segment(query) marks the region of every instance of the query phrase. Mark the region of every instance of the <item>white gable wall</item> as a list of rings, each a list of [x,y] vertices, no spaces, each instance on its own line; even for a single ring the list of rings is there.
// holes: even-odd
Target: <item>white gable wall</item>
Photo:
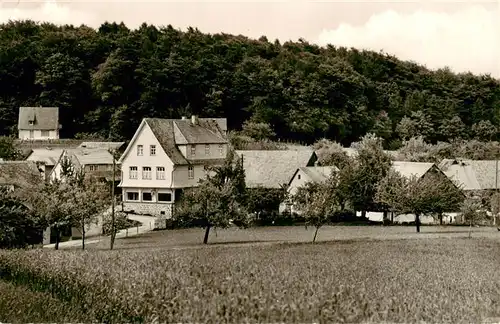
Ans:
[[[122,176],[120,187],[147,188],[170,188],[172,184],[173,163],[169,157],[164,151],[148,125],[145,123],[135,138],[129,145],[125,154],[122,158],[122,162],[121,166]],[[156,171],[157,167],[163,167],[165,170],[165,178],[162,180],[156,180]],[[151,179],[143,179],[142,175],[143,167],[151,167]],[[137,179],[130,179],[130,167],[137,167]],[[143,156],[137,155],[137,149],[138,145],[143,145]],[[150,145],[156,145],[156,153],[154,156],[150,155]]]
[[[290,183],[289,188],[288,186],[288,191],[290,195],[295,195],[300,187],[304,186],[306,183],[311,181],[311,180],[308,175],[306,175],[303,171],[299,169],[294,176]]]

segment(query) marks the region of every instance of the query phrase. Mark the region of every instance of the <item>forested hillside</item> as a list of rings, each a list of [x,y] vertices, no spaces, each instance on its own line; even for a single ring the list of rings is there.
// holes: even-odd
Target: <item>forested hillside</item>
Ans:
[[[374,132],[388,141],[421,134],[430,142],[458,137],[479,137],[484,140],[499,137],[493,126],[500,123],[500,83],[492,77],[467,74],[453,74],[449,70],[429,71],[425,67],[381,53],[333,47],[321,48],[303,41],[286,43],[272,42],[263,37],[258,40],[224,34],[208,35],[193,28],[183,33],[170,26],[161,28],[145,25],[131,31],[122,24],[104,24],[97,30],[88,27],[58,26],[24,21],[5,24],[0,27],[0,128],[4,136],[16,130],[18,106],[60,106],[61,137],[72,137],[80,133],[95,134],[115,140],[130,138],[143,117],[178,118],[182,115],[194,113],[204,116],[227,117],[230,129],[239,129],[245,120],[269,123],[278,138],[310,142],[326,137],[348,144],[368,132]]]

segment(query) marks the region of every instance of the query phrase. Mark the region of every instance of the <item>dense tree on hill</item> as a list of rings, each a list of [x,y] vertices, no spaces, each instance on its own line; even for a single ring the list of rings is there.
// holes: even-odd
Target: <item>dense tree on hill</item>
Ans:
[[[83,26],[58,26],[18,20],[1,25],[0,46],[0,129],[3,135],[14,134],[19,106],[36,105],[60,106],[61,137],[90,134],[113,139],[130,139],[143,117],[167,117],[178,118],[185,113],[195,113],[202,116],[227,117],[230,129],[240,129],[245,121],[250,120],[258,125],[271,125],[267,132],[281,139],[311,142],[324,137],[335,140],[345,145],[358,140],[369,131],[390,142],[402,137],[422,136],[429,142],[444,141],[462,135],[455,126],[471,129],[470,135],[478,139],[499,139],[497,128],[500,123],[500,82],[489,76],[476,76],[469,73],[455,74],[446,69],[431,71],[412,62],[402,61],[388,54],[331,46],[319,47],[302,40],[295,42],[269,42],[265,37],[258,40],[224,34],[205,34],[192,28],[182,32],[171,27],[157,27],[144,24],[134,31],[121,24],[106,23],[96,30]]]

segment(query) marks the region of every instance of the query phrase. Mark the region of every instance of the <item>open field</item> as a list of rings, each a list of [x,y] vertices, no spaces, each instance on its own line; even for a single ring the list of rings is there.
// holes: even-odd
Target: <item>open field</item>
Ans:
[[[325,226],[319,229],[317,241],[322,242],[335,240],[390,239],[405,239],[418,238],[422,239],[441,238],[460,238],[467,237],[469,228],[460,226],[421,226],[421,233],[416,233],[414,226]],[[314,227],[308,227],[306,231],[305,226],[281,226],[279,227],[255,227],[247,229],[241,229],[235,228],[211,230],[208,244],[215,245],[266,245],[275,243],[294,243],[311,242],[314,235]],[[117,249],[133,249],[172,248],[176,249],[191,248],[197,248],[202,242],[205,229],[195,228],[189,229],[155,231],[123,239],[117,240],[115,245]],[[473,228],[473,237],[480,237],[500,240],[500,233],[493,227]],[[89,249],[109,249],[109,239],[105,238],[98,244],[87,245]],[[130,229],[131,234],[136,229]]]
[[[477,232],[474,239],[464,238],[464,233],[447,233],[463,237],[431,238],[429,233],[427,239],[407,239],[375,240],[368,239],[327,242],[316,244],[275,244],[268,246],[231,247],[220,245],[181,250],[167,249],[126,249],[115,251],[59,251],[43,250],[0,252],[0,272],[4,280],[48,292],[72,305],[86,308],[85,316],[101,322],[192,322],[215,323],[274,322],[412,322],[422,321],[463,323],[476,322],[500,316],[500,240],[479,237],[489,232]],[[331,229],[338,235],[344,229]],[[40,321],[34,316],[31,321]],[[432,235],[447,236],[441,233]]]
[[[28,322],[63,323],[92,322],[92,318],[86,317],[78,306],[74,306],[54,298],[48,292],[37,292],[30,290],[28,287],[18,286],[0,280],[0,322],[5,323],[30,323]]]

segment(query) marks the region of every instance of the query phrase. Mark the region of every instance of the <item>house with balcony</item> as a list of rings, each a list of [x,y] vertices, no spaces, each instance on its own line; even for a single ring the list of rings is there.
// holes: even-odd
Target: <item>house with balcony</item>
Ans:
[[[206,176],[207,167],[223,164],[228,152],[228,141],[226,137],[226,119],[200,118],[193,116],[191,118],[173,119],[144,118],[120,159],[122,174],[119,186],[122,190],[123,211],[157,216],[160,221],[171,217],[174,202],[179,199],[183,189],[198,186],[200,180]]]
[[[59,108],[55,107],[19,107],[18,126],[19,139],[22,140],[36,141],[43,140],[54,140],[59,139],[59,131],[60,127],[59,120]]]

